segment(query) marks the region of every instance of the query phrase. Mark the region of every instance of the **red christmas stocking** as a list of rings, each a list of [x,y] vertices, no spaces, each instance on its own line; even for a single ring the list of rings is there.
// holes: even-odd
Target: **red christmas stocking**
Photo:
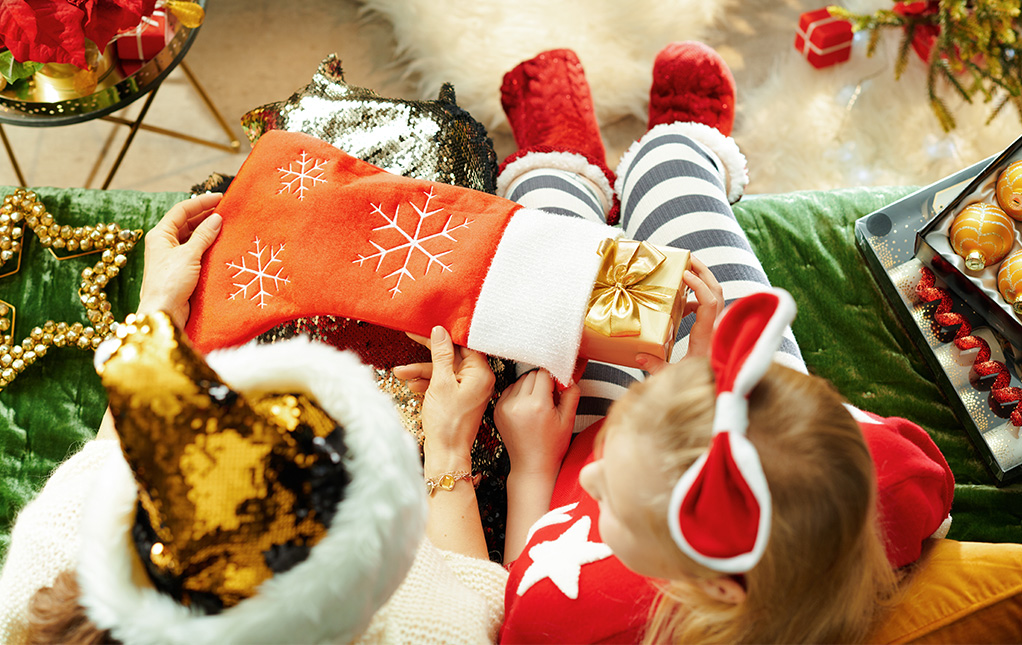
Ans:
[[[597,252],[601,240],[621,234],[619,230],[578,219],[523,208],[513,202],[477,191],[393,175],[355,158],[318,139],[299,133],[270,131],[259,140],[217,208],[224,221],[219,237],[206,253],[186,332],[200,352],[243,343],[276,325],[298,317],[333,314],[427,336],[434,325],[445,325],[456,343],[487,353],[547,368],[559,381],[569,382],[577,356],[587,304],[601,260]]]

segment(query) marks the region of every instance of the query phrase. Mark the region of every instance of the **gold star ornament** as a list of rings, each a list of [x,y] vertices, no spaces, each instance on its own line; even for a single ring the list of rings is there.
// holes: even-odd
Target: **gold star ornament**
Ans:
[[[93,350],[115,330],[116,322],[104,288],[127,262],[127,255],[142,237],[143,230],[123,230],[115,223],[76,227],[58,224],[33,192],[20,189],[4,197],[0,210],[0,278],[16,273],[20,267],[24,228],[29,228],[57,260],[64,260],[98,252],[102,254],[99,261],[82,271],[78,294],[86,312],[88,324],[47,321],[40,327],[36,327],[19,343],[14,343],[15,307],[11,304],[0,300],[0,392],[39,357],[45,356],[50,347],[76,347],[83,350]],[[68,251],[70,255],[58,256],[53,249]]]

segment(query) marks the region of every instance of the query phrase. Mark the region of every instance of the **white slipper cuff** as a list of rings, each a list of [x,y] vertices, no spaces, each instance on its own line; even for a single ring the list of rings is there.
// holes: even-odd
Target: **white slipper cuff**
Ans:
[[[565,152],[551,152],[527,151],[502,168],[497,179],[496,195],[506,198],[507,189],[523,174],[536,169],[557,169],[580,175],[594,184],[601,194],[601,203],[605,216],[614,205],[614,193],[606,171],[590,161],[587,157],[577,153]]]
[[[730,204],[734,204],[742,197],[749,180],[746,157],[741,152],[733,138],[724,135],[716,129],[701,123],[691,122],[675,122],[654,126],[641,138],[630,146],[623,156],[617,170],[617,192],[621,194],[623,178],[627,175],[628,168],[644,141],[652,137],[670,133],[675,133],[690,137],[707,148],[717,156],[723,166],[726,196]]]

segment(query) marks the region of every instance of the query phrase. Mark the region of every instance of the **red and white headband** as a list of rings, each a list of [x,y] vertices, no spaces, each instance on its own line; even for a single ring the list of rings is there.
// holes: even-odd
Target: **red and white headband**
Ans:
[[[721,573],[737,574],[747,572],[758,563],[765,549],[771,526],[771,498],[757,450],[746,436],[748,421],[748,396],[770,366],[786,328],[794,318],[796,309],[792,297],[784,290],[772,289],[737,300],[724,312],[714,331],[710,359],[716,378],[717,395],[710,448],[680,478],[673,490],[668,511],[668,522],[673,539],[681,550],[696,562]]]

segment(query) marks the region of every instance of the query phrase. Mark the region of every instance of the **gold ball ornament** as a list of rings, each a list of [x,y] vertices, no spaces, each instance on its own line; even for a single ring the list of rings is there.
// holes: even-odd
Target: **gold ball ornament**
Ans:
[[[1003,299],[1012,306],[1013,311],[1018,315],[1022,315],[1022,250],[1017,250],[1008,256],[1000,265],[997,276],[997,288]]]
[[[997,202],[1007,215],[1018,221],[1022,221],[1022,160],[1012,163],[999,174],[995,191]]]
[[[1000,262],[1011,249],[1015,239],[1015,229],[1012,221],[999,206],[983,202],[976,202],[966,207],[954,218],[949,231],[950,242],[956,254],[964,258],[968,270],[977,271]]]
[[[49,347],[75,347],[85,350],[93,350],[117,328],[104,288],[127,262],[126,256],[142,238],[142,230],[121,229],[116,222],[79,227],[60,226],[47,211],[34,192],[19,189],[5,198],[0,206],[0,250],[6,245],[19,251],[23,226],[33,231],[44,247],[78,251],[73,257],[102,250],[99,261],[82,271],[78,294],[89,321],[88,327],[80,322],[69,323],[48,320],[40,327],[33,328],[28,336],[16,345],[13,341],[14,306],[0,300],[0,390],[7,386],[22,372],[39,358],[45,356]],[[0,252],[0,270],[11,257]]]

